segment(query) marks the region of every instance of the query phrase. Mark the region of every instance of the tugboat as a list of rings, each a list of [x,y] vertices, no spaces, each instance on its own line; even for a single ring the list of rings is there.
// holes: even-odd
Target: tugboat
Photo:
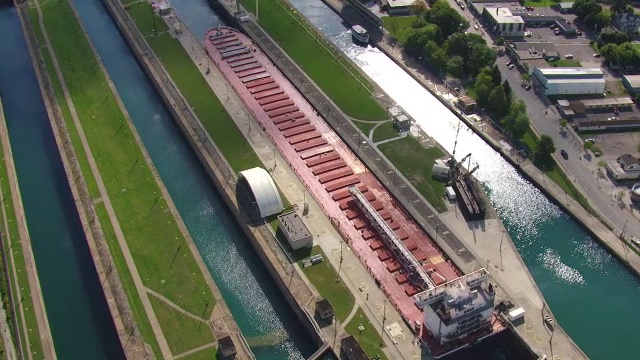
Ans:
[[[369,43],[369,35],[367,30],[363,27],[359,25],[356,25],[352,26],[351,31],[354,42],[366,45]]]

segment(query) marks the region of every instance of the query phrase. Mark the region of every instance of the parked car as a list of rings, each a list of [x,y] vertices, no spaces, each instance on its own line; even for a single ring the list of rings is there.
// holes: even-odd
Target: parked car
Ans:
[[[562,149],[560,152],[561,156],[566,160],[570,157],[569,156],[567,152],[565,151],[567,150]]]
[[[528,91],[533,87],[530,85],[526,85],[525,88],[526,91]]]
[[[573,59],[574,57],[574,55],[570,54],[566,54],[565,57],[567,59]]]
[[[510,64],[508,67],[508,69],[512,69],[516,66],[514,64]]]
[[[589,138],[585,140],[587,142],[591,144],[595,144],[595,139],[591,138]]]
[[[619,109],[617,108],[613,108],[613,112],[617,115],[619,115]]]
[[[579,30],[577,30],[576,33],[576,35],[581,36],[582,36],[582,32]]]
[[[600,54],[596,53],[595,54],[594,52],[593,57],[598,58],[602,57],[601,56]]]

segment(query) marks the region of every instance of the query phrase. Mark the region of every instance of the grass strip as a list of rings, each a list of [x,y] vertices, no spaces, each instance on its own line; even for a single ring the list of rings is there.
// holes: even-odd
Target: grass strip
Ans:
[[[28,9],[28,14],[38,42],[40,46],[40,52],[44,61],[50,79],[62,114],[73,146],[76,153],[83,153],[78,132],[72,120],[70,109],[65,99],[64,93],[53,64],[53,61],[45,42],[36,8],[30,5]],[[96,182],[86,157],[82,156],[78,158],[82,174],[83,172],[91,197],[94,199],[100,196]]]
[[[353,295],[343,282],[339,280],[338,274],[328,260],[327,256],[319,246],[314,246],[311,250],[310,256],[321,254],[325,260],[322,263],[307,267],[303,267],[301,259],[298,264],[306,276],[320,294],[330,302],[334,309],[334,313],[337,319],[341,322],[345,320],[351,311],[355,302]]]
[[[259,5],[259,23],[263,28],[283,49],[340,108],[346,114],[357,119],[366,120],[385,120],[386,112],[375,100],[372,95],[373,87],[344,56],[334,45],[328,42],[294,9],[286,2],[279,0],[261,1]],[[240,4],[248,11],[255,13],[256,0],[239,0]]]
[[[38,334],[39,330],[34,310],[25,262],[21,245],[13,198],[10,189],[7,168],[3,164],[0,168],[0,190],[2,194],[2,209],[7,219],[7,225],[5,229],[4,217],[0,217],[0,228],[2,232],[2,240],[6,252],[9,272],[8,276],[9,284],[5,283],[5,274],[2,274],[2,300],[7,316],[7,322],[14,337],[18,331],[23,342],[17,345],[22,346],[22,352],[26,354],[31,353],[35,359],[43,359],[42,345]],[[13,291],[13,302],[16,308],[17,324],[18,330],[12,326],[13,311],[9,307],[8,289],[10,285]],[[4,159],[5,153],[0,145],[0,158]],[[24,321],[18,309],[23,305]],[[17,285],[14,276],[14,268],[17,275]],[[24,333],[24,323],[29,331]],[[27,348],[27,339],[29,340],[30,348]],[[13,263],[10,256],[13,252]]]
[[[163,20],[156,16],[156,26],[160,35],[152,37],[153,23],[147,11],[151,8],[147,2],[134,4],[129,7],[128,12],[147,41],[175,83],[194,110],[199,119],[213,140],[236,172],[263,165],[240,130],[226,111],[224,107],[178,40],[163,32],[167,30]]]
[[[353,123],[361,130],[364,137],[368,137],[371,129],[379,123],[380,122],[354,120]]]
[[[380,346],[382,343],[380,334],[377,331],[364,313],[361,307],[359,308],[355,315],[345,327],[345,331],[356,338],[367,355],[372,359],[379,355],[381,359],[387,359],[387,358]],[[359,328],[361,324],[363,328],[361,332]]]
[[[217,355],[217,348],[213,347],[211,348],[207,348],[191,354],[180,358],[182,360],[208,360],[215,359]]]
[[[42,9],[45,16],[45,25],[59,62],[94,157],[140,275],[145,285],[158,292],[189,312],[197,313],[207,309],[204,316],[208,317],[213,307],[206,308],[205,304],[215,302],[212,294],[183,237],[151,171],[142,157],[141,151],[112,92],[68,2],[59,0],[52,0],[43,5]],[[146,321],[146,314],[142,316],[138,296],[131,296],[135,289],[125,280],[132,307],[142,332],[149,333]],[[175,334],[187,333],[186,329],[172,328]],[[107,220],[105,210],[100,209],[103,225]],[[157,345],[153,344],[153,350],[159,353]],[[115,261],[123,261],[119,253]],[[145,339],[153,343],[148,334]],[[122,277],[129,278],[125,271]]]
[[[388,121],[377,127],[374,131],[372,139],[374,143],[389,139],[396,137],[400,135],[394,126],[392,121]]]
[[[397,39],[400,43],[404,43],[411,30],[413,29],[412,24],[420,17],[416,16],[402,16],[398,17],[392,16],[385,16],[381,18],[383,22],[383,27],[388,30],[393,37]]]
[[[213,335],[211,329],[207,323],[198,321],[181,313],[167,304],[150,294],[149,298],[151,303],[160,323],[172,353],[176,356],[214,341]],[[180,329],[180,333],[177,332],[176,329]]]
[[[382,144],[378,146],[380,150],[391,162],[410,182],[427,201],[439,212],[446,212],[447,208],[444,202],[444,193],[445,189],[443,184],[432,176],[432,167],[436,159],[444,157],[444,153],[438,147],[424,148],[416,139],[411,136],[407,136],[403,138]]]
[[[562,170],[554,159],[553,162],[553,167],[548,169],[540,169],[544,174],[558,185],[565,193],[573,198],[577,202],[587,211],[593,215],[598,216],[597,212],[593,209],[584,195],[575,187],[571,181]],[[522,137],[522,142],[528,147],[531,154],[535,153],[539,140],[537,136],[530,130]]]
[[[140,332],[155,354],[161,354],[160,349],[132,279],[111,223],[110,223],[106,209],[103,203],[95,204],[95,210],[111,254],[118,270],[118,274],[121,281]],[[45,46],[45,41],[40,27],[36,7],[30,7],[28,11],[36,36],[40,45],[40,49],[62,113],[76,154],[84,154],[84,150],[81,145],[79,135],[72,119],[69,107],[65,99],[63,90],[54,68],[53,62],[48,50]],[[86,156],[78,156],[77,159],[91,195],[95,199],[100,196],[95,179],[89,165]]]

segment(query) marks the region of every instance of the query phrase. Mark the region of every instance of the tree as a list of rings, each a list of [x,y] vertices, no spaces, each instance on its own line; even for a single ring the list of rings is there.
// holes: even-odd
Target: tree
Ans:
[[[453,56],[449,61],[447,65],[447,72],[456,78],[461,79],[464,77],[464,60],[459,56]]]
[[[566,119],[562,118],[559,123],[562,132],[566,131],[566,129],[568,125],[568,121]]]
[[[600,32],[600,39],[606,44],[614,43],[619,45],[632,40],[631,36],[625,33],[611,28],[607,28]]]
[[[499,46],[503,46],[505,43],[505,39],[503,37],[499,37],[496,41],[496,45]]]
[[[547,135],[542,135],[538,143],[537,148],[533,156],[534,162],[538,167],[543,168],[550,168],[554,165],[551,156],[556,150],[552,138]]]
[[[415,0],[412,4],[411,6],[413,14],[420,16],[426,11],[426,4],[424,0]]]
[[[476,44],[471,45],[469,54],[467,58],[466,57],[465,67],[467,74],[472,77],[479,72],[480,69],[486,66],[490,66],[495,63],[496,57],[495,51],[483,44],[476,43]]]
[[[510,104],[512,100],[512,90],[508,81],[506,78],[502,84],[503,89],[504,88],[507,99]]]
[[[469,22],[459,13],[454,9],[444,0],[437,0],[428,12],[427,10],[423,15],[427,21],[437,25],[441,29],[443,37],[445,38],[457,32],[466,30],[469,26]]]
[[[500,85],[492,89],[488,98],[487,109],[491,115],[500,118],[508,111],[509,104],[507,98],[504,88]]]
[[[429,65],[434,71],[438,72],[442,72],[446,71],[448,62],[449,62],[449,58],[444,50],[435,43],[431,41],[425,47],[425,54],[429,51]]]
[[[492,77],[493,81],[496,86],[500,85],[502,81],[502,78],[501,73],[497,65],[498,64],[494,64],[492,68]]]
[[[595,0],[576,0],[574,3],[572,8],[577,18],[583,19],[589,15],[597,14],[602,10],[602,6],[598,4]]]
[[[474,89],[477,96],[476,100],[479,106],[485,108],[487,106],[491,92],[494,87],[493,80],[491,76],[491,69],[485,66],[480,72],[476,78]]]
[[[530,123],[526,113],[520,113],[513,124],[510,129],[512,136],[516,139],[520,139],[526,134],[530,127]]]
[[[630,0],[609,0],[606,2],[610,5],[610,9],[612,16],[613,16],[624,13],[626,11],[630,4]]]

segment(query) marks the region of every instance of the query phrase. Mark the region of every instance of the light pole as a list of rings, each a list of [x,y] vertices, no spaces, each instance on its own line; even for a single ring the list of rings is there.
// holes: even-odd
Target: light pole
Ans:
[[[383,343],[384,343],[384,329],[386,318],[386,304],[388,300],[386,299],[384,299],[383,304],[383,316],[381,334],[381,338],[379,346],[382,347]]]
[[[502,250],[502,246],[505,232],[503,229],[500,243],[499,254],[500,252],[501,267],[501,271],[505,270],[504,269],[503,264]]]
[[[342,254],[343,244],[341,240],[340,245],[340,258],[338,271],[335,282],[337,283],[339,280],[340,276],[341,266],[343,262],[343,252]]]

